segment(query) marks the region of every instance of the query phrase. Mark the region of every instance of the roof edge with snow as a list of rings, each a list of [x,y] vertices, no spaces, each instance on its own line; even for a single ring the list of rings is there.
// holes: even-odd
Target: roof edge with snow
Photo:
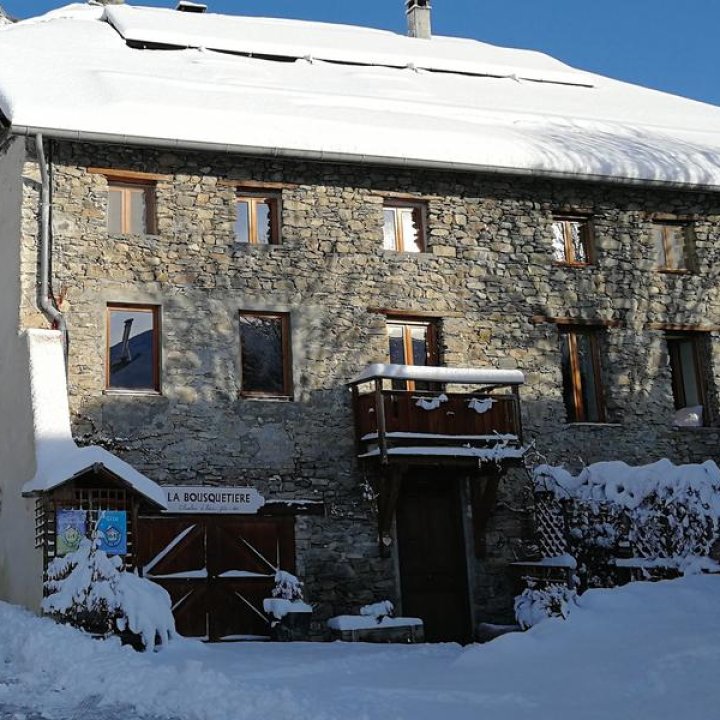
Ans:
[[[72,438],[61,332],[54,330],[30,329],[26,331],[29,354],[31,397],[36,464],[36,470],[33,478],[24,484],[22,491],[23,496],[29,496],[53,490],[89,471],[104,468],[119,481],[162,509],[166,509],[166,499],[162,487],[110,452],[98,446],[78,447]]]

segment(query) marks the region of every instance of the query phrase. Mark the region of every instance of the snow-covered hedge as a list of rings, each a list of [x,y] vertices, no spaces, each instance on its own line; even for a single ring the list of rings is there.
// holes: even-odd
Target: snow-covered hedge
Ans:
[[[608,584],[609,562],[618,555],[629,554],[636,558],[656,560],[656,567],[663,565],[677,572],[692,572],[701,567],[707,570],[708,562],[698,562],[698,558],[707,558],[717,538],[720,521],[720,469],[712,460],[699,464],[676,465],[665,459],[649,465],[633,467],[621,462],[601,462],[587,466],[576,476],[561,467],[541,465],[534,469],[535,490],[540,496],[551,497],[562,507],[568,551],[578,558],[587,587]]]
[[[154,583],[123,570],[121,557],[117,556],[110,557],[100,549],[98,540],[83,539],[77,551],[55,559],[49,564],[45,589],[47,594],[41,605],[45,613],[61,621],[100,635],[129,632],[139,637],[144,648],[153,649],[158,644],[165,644],[176,635],[170,597],[164,589]]]

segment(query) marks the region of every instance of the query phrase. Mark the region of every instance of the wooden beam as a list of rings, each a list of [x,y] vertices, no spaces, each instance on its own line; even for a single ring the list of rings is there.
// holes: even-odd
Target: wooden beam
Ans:
[[[123,181],[140,183],[144,182],[149,183],[161,181],[171,180],[173,176],[168,174],[160,174],[114,168],[104,168],[88,167],[86,171],[90,174],[97,174],[105,176],[106,178],[118,181]]]
[[[534,315],[529,318],[530,324],[548,324],[563,325],[618,328],[624,326],[625,322],[620,320],[598,319],[593,319],[566,317],[560,317],[540,315]]]
[[[706,332],[715,332],[720,331],[720,325],[685,324],[669,323],[648,323],[645,327],[649,330],[655,330],[675,332],[693,332],[697,333]]]
[[[232,179],[220,178],[217,182],[218,186],[225,187],[244,188],[250,190],[274,190],[293,189],[300,186],[296,183],[292,183],[272,181],[264,181],[245,179]]]
[[[382,386],[383,380],[377,377],[374,382],[375,388],[374,392],[375,398],[375,407],[377,424],[378,442],[380,453],[381,464],[385,465],[388,463],[387,444],[386,421],[385,415],[384,398],[382,391]]]
[[[464,313],[446,310],[434,311],[422,311],[380,307],[367,307],[367,313],[384,315],[390,318],[405,319],[424,319],[436,320],[444,318],[460,318],[465,317]]]
[[[389,557],[390,545],[385,540],[389,536],[399,497],[402,481],[403,472],[401,468],[395,467],[390,470],[382,470],[380,478],[380,485],[378,497],[378,537],[381,557]]]

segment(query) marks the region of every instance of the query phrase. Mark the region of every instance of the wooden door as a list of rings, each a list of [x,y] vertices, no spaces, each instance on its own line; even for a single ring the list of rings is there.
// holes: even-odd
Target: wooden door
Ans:
[[[293,573],[295,569],[294,529],[292,518],[240,520],[236,517],[217,517],[208,528],[208,567],[211,590],[211,611],[209,617],[210,639],[217,640],[259,639],[268,636],[268,620],[263,610],[263,599],[270,597],[274,584],[275,571],[279,568]]]
[[[426,640],[430,642],[452,641],[466,643],[471,641],[471,628],[465,543],[463,530],[458,478],[446,475],[436,470],[431,472],[411,471],[404,478],[396,513],[398,545],[403,612],[404,616],[419,617],[424,621]]]
[[[171,596],[177,630],[181,635],[215,641],[265,638],[269,636],[269,622],[263,611],[263,599],[271,595],[276,569],[295,571],[294,518],[261,518],[241,516],[175,516],[143,517],[139,519],[139,566],[144,576],[163,586]]]

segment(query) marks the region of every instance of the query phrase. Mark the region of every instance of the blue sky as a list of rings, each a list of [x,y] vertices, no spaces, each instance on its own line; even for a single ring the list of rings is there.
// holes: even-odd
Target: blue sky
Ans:
[[[720,105],[720,82],[716,55],[717,33],[720,26],[720,1],[711,0],[433,0],[433,31],[439,34],[470,37],[496,44],[542,50],[572,65],[618,78]],[[211,11],[362,24],[401,32],[405,31],[404,0],[206,0]],[[66,4],[60,0],[0,0],[7,11],[19,17],[26,17]],[[175,7],[175,0],[146,0],[133,3],[163,7]]]

